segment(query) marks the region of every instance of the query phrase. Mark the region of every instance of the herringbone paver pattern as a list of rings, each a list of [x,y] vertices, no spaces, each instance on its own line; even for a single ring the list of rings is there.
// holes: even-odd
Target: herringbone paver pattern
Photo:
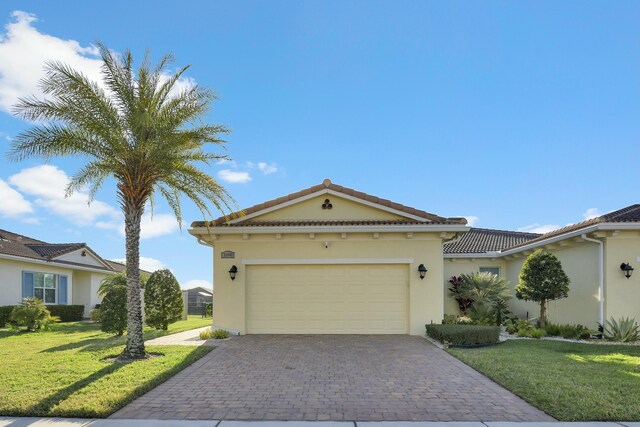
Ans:
[[[351,420],[370,421],[385,420],[460,421],[550,421],[550,417],[420,337],[392,335],[382,336],[348,335],[251,335],[232,338],[177,375],[114,414],[115,418],[165,419],[299,420]]]

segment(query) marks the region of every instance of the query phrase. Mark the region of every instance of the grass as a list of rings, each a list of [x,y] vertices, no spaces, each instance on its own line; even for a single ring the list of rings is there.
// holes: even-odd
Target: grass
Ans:
[[[609,420],[640,421],[640,347],[616,345],[594,345],[545,340],[512,340],[498,346],[475,349],[448,349],[450,353],[532,404],[560,421],[602,421]]]
[[[148,351],[157,356],[146,360],[127,363],[114,363],[106,361],[116,356],[123,350],[126,337],[115,337],[101,332],[98,324],[71,322],[53,325],[49,331],[35,333],[0,331],[0,415],[25,416],[86,417],[105,417],[175,374],[210,351],[210,347],[171,346],[147,347]],[[161,331],[145,328],[145,338],[148,339],[210,325],[212,320],[194,316],[169,326],[169,331]]]

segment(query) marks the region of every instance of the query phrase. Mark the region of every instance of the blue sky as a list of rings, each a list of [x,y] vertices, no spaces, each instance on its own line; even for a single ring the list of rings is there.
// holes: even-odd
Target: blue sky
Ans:
[[[172,51],[179,65],[191,64],[189,79],[216,90],[220,97],[207,120],[231,126],[227,154],[235,160],[209,169],[245,207],[319,183],[328,176],[333,182],[445,216],[467,216],[475,226],[515,230],[547,230],[638,202],[640,138],[640,2],[533,1],[529,2],[389,1],[321,1],[167,2],[77,2],[3,1],[0,8],[0,145],[5,154],[11,138],[29,126],[8,113],[17,96],[35,93],[44,61],[56,58],[93,74],[96,62],[92,45],[99,39],[117,52],[129,48],[139,59],[147,47],[156,55]],[[106,259],[123,258],[124,248],[113,182],[107,183],[89,209],[81,194],[66,201],[59,190],[81,164],[81,159],[55,159],[45,166],[36,159],[13,164],[0,155],[0,227],[48,241],[85,241]],[[168,207],[159,203],[153,222],[146,221],[140,252],[146,261],[171,268],[184,286],[211,281],[211,252],[173,224]],[[201,219],[193,205],[185,203],[185,222]]]

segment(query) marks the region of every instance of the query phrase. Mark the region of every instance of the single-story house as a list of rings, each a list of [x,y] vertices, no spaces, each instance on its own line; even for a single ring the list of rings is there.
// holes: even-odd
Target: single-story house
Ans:
[[[621,263],[637,266],[640,258],[640,204],[543,235],[505,231],[469,228],[464,218],[447,218],[337,185],[326,179],[323,183],[209,222],[194,222],[189,232],[201,243],[213,247],[214,325],[243,334],[299,333],[424,334],[424,325],[431,322],[440,323],[444,315],[458,313],[457,304],[448,295],[449,277],[463,273],[490,271],[506,278],[515,286],[524,259],[537,248],[545,248],[558,256],[572,282],[569,298],[552,303],[549,311],[551,322],[579,322],[591,327],[611,317],[634,316],[640,319],[640,289],[637,276],[626,279]],[[537,305],[513,299],[511,309],[518,315],[536,317]]]
[[[27,297],[36,297],[51,305],[62,304],[84,305],[84,316],[88,318],[90,310],[101,300],[98,291],[101,282],[106,276],[125,270],[123,264],[103,259],[85,243],[49,243],[5,230],[0,229],[0,306],[15,305]]]
[[[213,302],[213,292],[209,289],[202,287],[195,287],[184,291],[187,292],[188,307],[187,311],[189,315],[199,315],[204,314],[206,305]]]

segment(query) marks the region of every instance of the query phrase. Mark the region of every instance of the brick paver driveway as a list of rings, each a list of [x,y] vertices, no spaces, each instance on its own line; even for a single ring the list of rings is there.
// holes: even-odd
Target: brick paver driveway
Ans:
[[[551,418],[422,338],[413,336],[319,335],[251,335],[232,338],[174,377],[114,414],[112,418],[278,420],[345,420],[498,421],[547,421]]]

